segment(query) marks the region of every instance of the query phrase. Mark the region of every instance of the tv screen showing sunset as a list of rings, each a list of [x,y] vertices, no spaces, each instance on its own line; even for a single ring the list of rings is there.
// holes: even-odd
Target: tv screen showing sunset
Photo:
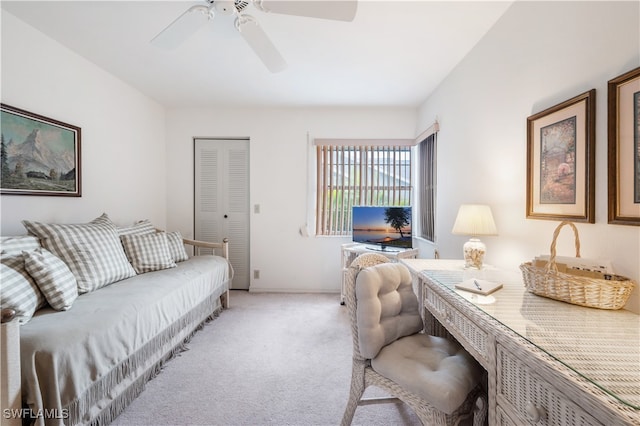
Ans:
[[[353,242],[403,248],[412,248],[411,218],[411,207],[388,207],[376,206],[372,207],[358,206],[353,208],[352,223]]]

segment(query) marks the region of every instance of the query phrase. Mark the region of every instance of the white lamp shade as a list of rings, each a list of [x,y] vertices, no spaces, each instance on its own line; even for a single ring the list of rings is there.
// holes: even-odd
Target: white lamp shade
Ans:
[[[467,204],[462,204],[459,209],[452,231],[453,234],[460,235],[480,236],[481,235],[497,235],[497,229],[489,205]]]

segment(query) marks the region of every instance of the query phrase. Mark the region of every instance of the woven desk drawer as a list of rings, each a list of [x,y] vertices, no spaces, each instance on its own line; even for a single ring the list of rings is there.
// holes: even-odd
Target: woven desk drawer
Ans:
[[[499,426],[520,426],[520,425],[512,420],[508,414],[506,414],[502,408],[498,406],[496,410],[496,425]]]
[[[588,425],[601,425],[601,424],[560,392],[552,385],[528,368],[527,363],[521,360],[498,343],[497,348],[497,405],[513,416],[517,416],[517,423],[536,425],[565,425],[569,426]]]
[[[463,346],[486,368],[489,366],[488,342],[489,338],[488,334],[471,320],[429,288],[425,286],[424,291],[424,304],[441,323],[445,324],[446,327]]]

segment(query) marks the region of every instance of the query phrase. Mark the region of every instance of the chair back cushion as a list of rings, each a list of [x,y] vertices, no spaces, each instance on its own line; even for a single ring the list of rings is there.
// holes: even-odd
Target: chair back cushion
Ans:
[[[384,346],[402,337],[417,333],[422,330],[423,326],[418,307],[418,301],[412,287],[412,277],[406,266],[398,263],[383,263],[360,270],[356,279],[356,318],[358,333],[358,340],[360,352],[363,357],[369,359],[374,358]]]

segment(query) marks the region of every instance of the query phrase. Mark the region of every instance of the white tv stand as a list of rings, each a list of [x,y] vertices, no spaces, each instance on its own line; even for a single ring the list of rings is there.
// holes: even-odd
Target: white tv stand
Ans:
[[[346,278],[346,274],[349,266],[358,255],[365,253],[378,253],[383,255],[394,261],[401,259],[417,258],[419,250],[417,248],[411,249],[403,249],[395,247],[390,247],[385,249],[359,243],[348,243],[342,244],[341,263],[341,270],[342,276],[340,304],[344,305],[344,287]]]

